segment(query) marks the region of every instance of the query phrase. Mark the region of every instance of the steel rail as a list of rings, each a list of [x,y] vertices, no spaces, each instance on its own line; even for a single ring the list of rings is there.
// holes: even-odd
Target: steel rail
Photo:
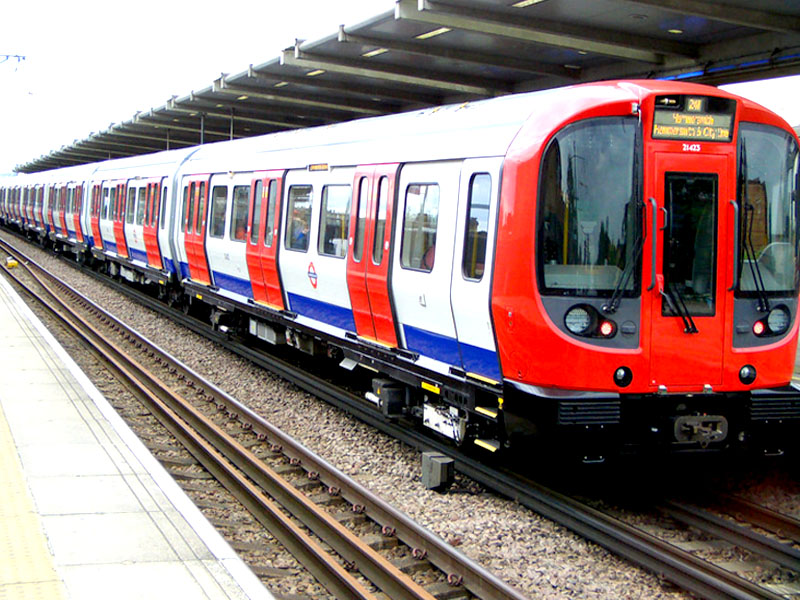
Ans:
[[[725,540],[737,546],[748,550],[796,572],[800,572],[800,551],[793,547],[758,533],[738,523],[733,522],[713,514],[697,506],[672,501],[664,504],[660,509],[664,513],[677,520],[712,535]]]
[[[107,364],[133,388],[172,433],[186,443],[187,449],[235,495],[254,511],[256,517],[290,548],[298,552],[297,556],[331,593],[340,598],[356,598],[374,600],[375,596],[367,590],[319,545],[286,517],[277,504],[281,504],[319,535],[320,530],[326,531],[321,536],[346,558],[357,565],[359,570],[379,588],[392,598],[412,600],[435,600],[432,595],[376,552],[326,512],[318,507],[201,414],[154,377],[116,345],[105,339],[102,333],[84,321],[44,282],[36,274],[31,273],[52,298],[57,306],[44,299],[7,269],[2,268],[31,295],[40,300],[55,316],[88,345],[96,349]],[[278,503],[272,501],[257,487],[247,481],[246,475],[256,479]],[[228,464],[226,458],[235,462],[244,470],[239,472]],[[222,453],[204,438],[214,438],[214,443],[223,446]],[[83,302],[92,302],[77,293]],[[114,318],[96,307],[109,318]]]
[[[721,509],[730,514],[740,514],[749,522],[775,534],[800,544],[800,520],[791,516],[771,510],[735,496],[727,496],[721,500]]]
[[[656,573],[678,586],[703,598],[714,600],[781,600],[782,596],[722,569],[648,533],[571,498],[560,494],[505,470],[494,469],[440,441],[386,419],[368,406],[366,402],[350,393],[334,387],[328,382],[275,357],[267,355],[235,341],[223,334],[126,286],[114,285],[121,291],[174,320],[186,325],[194,331],[292,382],[313,395],[346,410],[359,419],[419,450],[437,450],[454,458],[456,470],[494,491],[510,498],[639,566]],[[92,274],[99,279],[108,283],[107,278]]]

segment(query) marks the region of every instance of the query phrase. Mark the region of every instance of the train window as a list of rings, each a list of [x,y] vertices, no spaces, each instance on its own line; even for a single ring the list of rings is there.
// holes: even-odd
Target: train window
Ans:
[[[134,222],[135,210],[135,198],[136,192],[135,188],[131,187],[128,190],[128,194],[126,210],[126,223],[131,224]]]
[[[78,186],[76,189],[75,202],[75,212],[80,213],[82,208],[82,204],[83,192],[82,186]],[[39,206],[41,203],[41,194],[42,190],[39,187],[38,194],[38,198],[37,202]]]
[[[790,135],[774,127],[742,122],[739,129],[738,170],[738,200],[740,208],[740,246],[738,250],[739,278],[736,290],[736,296],[754,297],[761,293],[792,295],[797,288],[800,262],[798,231],[800,220],[800,204],[797,199],[800,174],[800,154],[796,143]]]
[[[138,200],[136,208],[136,221],[135,219],[137,225],[142,225],[144,221],[145,210],[146,206],[146,201],[147,195],[145,186],[139,189],[138,194]]]
[[[161,229],[164,229],[166,225],[166,221],[167,195],[167,185],[161,187],[160,218],[160,225]]]
[[[351,189],[350,185],[328,185],[323,187],[319,237],[318,238],[318,251],[320,255],[332,256],[342,258],[346,256],[350,215]]]
[[[465,278],[473,280],[481,280],[484,272],[488,231],[489,211],[491,199],[491,176],[485,173],[473,175],[470,182],[468,207],[467,211],[462,261],[462,273]]]
[[[403,230],[403,237],[401,247],[401,265],[406,268],[430,272],[434,266],[436,237],[438,225],[439,199],[439,186],[435,184],[410,184],[406,189],[406,197]]]
[[[379,180],[378,195],[378,202],[376,207],[375,222],[375,230],[373,242],[373,255],[372,260],[375,265],[379,265],[382,263],[384,248],[384,241],[388,204],[389,181],[388,177],[384,176]]]
[[[111,219],[115,221],[117,220],[117,213],[118,209],[116,200],[117,200],[117,188],[110,188],[110,198],[109,202],[111,209]],[[60,212],[63,201],[63,189],[62,192],[59,196],[59,210]]]
[[[636,296],[640,283],[640,255],[635,249],[641,244],[642,224],[640,207],[641,153],[637,118],[607,117],[584,120],[564,128],[550,142],[543,157],[540,177],[537,224],[537,272],[543,293],[558,295],[602,296],[614,294],[617,287],[624,296]]]
[[[663,272],[666,294],[662,299],[662,316],[681,316],[676,306],[681,305],[689,314],[697,316],[711,316],[715,315],[716,261],[716,243],[718,188],[718,178],[717,174],[667,172],[665,176],[664,201],[669,216],[663,239]]]
[[[225,230],[226,218],[227,200],[228,190],[227,186],[213,186],[212,193],[211,218],[209,236],[215,238],[223,238]]]
[[[194,207],[196,203],[196,185],[193,181],[190,185],[188,195],[186,202],[187,207],[186,214],[186,233],[191,234],[194,226]]]
[[[308,250],[310,225],[312,208],[312,186],[307,185],[290,186],[288,203],[285,245],[287,249],[296,250],[304,252]]]
[[[206,207],[206,182],[203,181],[199,183],[196,199],[196,213],[195,234],[199,234],[204,231],[207,205]]]
[[[277,180],[271,180],[269,184],[267,207],[266,208],[266,216],[267,220],[264,235],[264,243],[266,247],[272,247],[273,239],[274,236],[273,231],[275,227],[275,210],[277,198]]]
[[[263,180],[258,180],[255,185],[253,202],[253,206],[250,230],[250,243],[253,245],[257,244],[259,235],[260,226],[263,189]]]
[[[183,231],[188,231],[187,224],[188,217],[189,211],[189,203],[190,194],[188,186],[184,186],[183,191],[183,200],[181,218],[181,227]]]
[[[158,184],[152,184],[151,188],[151,202],[149,220],[149,227],[157,227],[158,223],[159,209],[159,188]]]
[[[353,258],[355,262],[360,262],[362,258],[368,208],[369,188],[369,179],[366,177],[362,177],[359,182],[359,192],[357,202],[358,203],[357,210],[356,230],[354,235],[353,248]]]
[[[235,186],[233,192],[233,203],[230,233],[230,239],[237,241],[245,241],[249,203],[250,186]]]

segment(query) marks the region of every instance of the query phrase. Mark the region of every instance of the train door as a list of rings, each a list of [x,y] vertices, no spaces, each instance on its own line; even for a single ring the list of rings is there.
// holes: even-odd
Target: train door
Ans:
[[[728,202],[736,196],[731,182],[735,180],[732,162],[727,156],[688,155],[660,152],[655,154],[653,183],[656,197],[649,197],[648,245],[655,261],[644,278],[651,302],[650,386],[668,390],[696,382],[699,376],[712,387],[721,383],[724,348],[730,341],[729,331],[724,327],[727,290],[725,274],[729,271],[726,232],[733,229],[729,221],[731,211]]]
[[[100,218],[102,203],[102,185],[96,184],[92,186],[92,197],[90,209],[90,230],[92,238],[92,245],[102,248],[102,237],[100,231]]]
[[[116,252],[116,243],[114,233],[114,224],[112,215],[113,207],[116,202],[116,196],[117,192],[116,187],[109,184],[104,184],[100,201],[100,206],[99,225],[103,249],[107,251]]]
[[[116,186],[116,199],[113,209],[113,221],[114,235],[117,248],[115,252],[120,256],[128,259],[129,255],[124,229],[125,225],[126,183],[118,183]]]
[[[407,349],[450,365],[460,366],[461,362],[450,298],[454,244],[461,164],[459,160],[405,165],[400,173],[398,193],[391,278],[391,288],[401,341]]]
[[[257,174],[251,183],[251,199],[249,213],[249,228],[246,258],[255,301],[280,310],[285,308],[283,292],[277,264],[278,238],[280,220],[283,171],[271,171]]]
[[[143,231],[144,243],[146,252],[147,264],[152,267],[158,269],[163,269],[161,254],[159,249],[158,236],[158,229],[160,201],[160,180],[148,182],[146,190],[146,200],[143,227]]]
[[[196,282],[209,286],[211,282],[205,247],[208,189],[209,175],[190,177],[186,182],[188,186],[188,193],[185,199],[182,227],[184,235],[184,242],[188,265],[189,277]]]
[[[73,219],[75,230],[75,237],[78,242],[83,242],[84,240],[81,223],[81,219],[83,202],[83,186],[78,184],[75,188],[74,193]]]
[[[351,214],[349,244],[350,248],[347,259],[347,280],[357,333],[361,337],[393,347],[397,346],[397,331],[391,299],[389,281],[389,267],[391,263],[391,241],[396,193],[396,180],[399,164],[385,164],[373,166],[359,167],[355,173],[353,189],[353,208]]]
[[[157,240],[162,263],[165,270],[172,273],[175,267],[172,254],[172,247],[170,244],[170,230],[169,215],[172,214],[168,212],[169,206],[170,190],[169,179],[164,178],[160,185],[160,212],[158,220],[158,227]]]
[[[74,216],[75,190],[74,184],[67,188],[67,191],[64,212],[65,236],[72,241],[76,240],[74,228],[75,221]]]
[[[462,165],[451,292],[451,302],[463,368],[470,376],[496,383],[502,380],[490,310],[491,274],[496,224],[496,218],[502,158],[466,160]]]

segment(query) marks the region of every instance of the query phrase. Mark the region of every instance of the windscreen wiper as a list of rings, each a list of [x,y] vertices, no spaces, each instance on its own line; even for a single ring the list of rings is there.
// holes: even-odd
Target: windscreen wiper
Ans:
[[[614,313],[617,309],[621,301],[623,291],[626,287],[634,272],[635,268],[639,261],[644,245],[644,238],[640,233],[635,243],[634,255],[629,263],[625,267],[621,275],[617,281],[616,285],[607,303],[602,306],[603,312],[610,314]]]
[[[747,167],[745,142],[743,139],[740,151],[740,177],[742,189],[743,208],[742,215],[744,234],[743,247],[745,256],[749,265],[758,299],[757,311],[764,312],[769,312],[769,302],[760,267],[756,258],[752,238],[752,232],[755,219],[749,215],[755,211],[755,206],[750,203],[747,182]]]
[[[677,287],[670,285],[665,289],[660,290],[661,294],[666,300],[672,312],[681,317],[684,325],[684,332],[690,334],[695,334],[699,332],[685,303],[683,295]]]

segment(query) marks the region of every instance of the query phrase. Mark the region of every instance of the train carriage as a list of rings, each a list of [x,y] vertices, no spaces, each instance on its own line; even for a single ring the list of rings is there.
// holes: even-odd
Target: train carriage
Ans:
[[[375,381],[366,396],[388,418],[414,419],[459,443],[470,441],[493,451],[526,437],[593,460],[615,452],[654,448],[672,451],[750,448],[777,452],[796,435],[800,424],[800,394],[791,382],[798,331],[798,141],[787,123],[754,103],[707,86],[663,81],[621,81],[532,93],[102,163],[80,185],[89,200],[81,205],[84,234],[96,258],[131,281],[169,284],[172,301],[206,305],[214,325],[333,359]],[[16,197],[14,180],[0,184],[7,199]],[[6,222],[12,222],[16,203],[6,201]]]

